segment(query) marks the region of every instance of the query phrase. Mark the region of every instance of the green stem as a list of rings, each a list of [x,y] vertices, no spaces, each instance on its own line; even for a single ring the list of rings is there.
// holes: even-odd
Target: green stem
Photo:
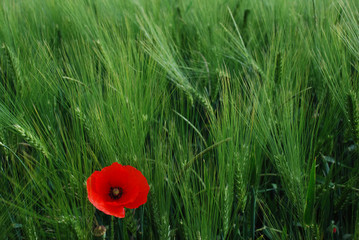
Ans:
[[[114,218],[115,217],[111,216],[111,235],[110,239],[113,240],[114,240]]]

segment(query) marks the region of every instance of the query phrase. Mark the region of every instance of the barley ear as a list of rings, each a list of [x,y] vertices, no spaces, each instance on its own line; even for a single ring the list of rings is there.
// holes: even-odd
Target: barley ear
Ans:
[[[24,128],[17,124],[15,124],[14,126],[13,124],[13,129],[17,132],[32,146],[36,149],[39,150],[47,159],[51,155],[48,151],[44,144],[36,137],[29,131],[24,129]]]
[[[358,102],[356,93],[354,91],[350,91],[348,95],[347,96],[347,106],[348,122],[349,120],[351,134],[356,144],[357,143],[358,145],[359,135],[359,123]]]

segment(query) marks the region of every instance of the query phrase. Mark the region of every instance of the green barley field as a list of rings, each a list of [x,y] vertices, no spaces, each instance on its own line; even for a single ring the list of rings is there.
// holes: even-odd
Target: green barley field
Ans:
[[[126,240],[201,239],[209,240],[236,239],[314,239],[325,240],[336,239],[359,240],[359,2],[355,0],[179,0],[61,0],[1,0],[0,8],[0,239],[122,239]],[[126,209],[126,218],[113,217],[97,210],[88,199],[86,181],[92,173],[114,163],[136,167],[146,178],[150,187],[146,204],[134,209]],[[104,226],[106,230],[98,234],[98,226]]]

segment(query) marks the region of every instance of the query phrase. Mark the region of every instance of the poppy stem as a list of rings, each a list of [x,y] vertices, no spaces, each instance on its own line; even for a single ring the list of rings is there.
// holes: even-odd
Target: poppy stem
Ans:
[[[110,239],[113,240],[114,240],[114,218],[115,217],[111,216],[111,234]]]
[[[94,220],[96,228],[98,226],[99,226],[96,216],[94,216]]]

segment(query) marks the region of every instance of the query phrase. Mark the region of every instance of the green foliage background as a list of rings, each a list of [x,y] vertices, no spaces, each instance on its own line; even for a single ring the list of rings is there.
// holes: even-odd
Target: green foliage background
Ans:
[[[315,0],[311,1],[259,0],[165,0],[135,0],[129,1],[107,0],[38,0],[26,1],[2,0],[0,7],[0,239],[92,239],[95,224],[106,225],[106,239],[359,239],[359,169],[358,152],[359,130],[359,14],[357,0]],[[125,219],[112,218],[96,210],[87,199],[86,180],[92,172],[109,165],[114,161],[139,168],[147,178],[151,188],[147,203],[134,211],[127,210]]]

